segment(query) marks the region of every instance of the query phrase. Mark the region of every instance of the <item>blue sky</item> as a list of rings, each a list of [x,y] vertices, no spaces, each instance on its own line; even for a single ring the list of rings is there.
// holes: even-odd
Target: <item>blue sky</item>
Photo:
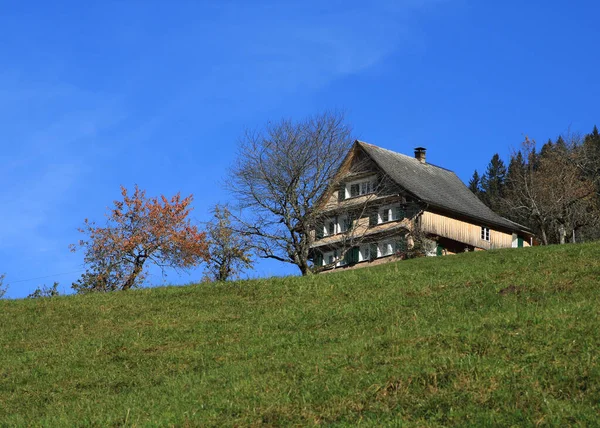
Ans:
[[[496,151],[505,158],[527,135],[541,141],[568,131],[588,132],[599,123],[600,59],[598,53],[600,4],[593,1],[519,1],[491,2],[471,0],[340,1],[209,1],[177,1],[3,2],[0,8],[0,199],[0,272],[6,272],[10,297],[23,297],[40,285],[58,281],[66,292],[82,268],[82,254],[68,252],[68,245],[80,239],[76,230],[85,217],[101,221],[108,205],[119,196],[119,185],[139,185],[151,195],[194,194],[194,221],[208,221],[210,206],[230,200],[221,183],[236,154],[237,139],[243,131],[283,117],[299,118],[328,109],[345,109],[358,139],[410,155],[414,146],[428,147],[428,161],[449,168],[467,182],[475,168],[482,170]],[[296,274],[295,267],[261,261],[251,276]],[[201,278],[200,268],[187,275],[151,276],[152,283],[186,283]]]

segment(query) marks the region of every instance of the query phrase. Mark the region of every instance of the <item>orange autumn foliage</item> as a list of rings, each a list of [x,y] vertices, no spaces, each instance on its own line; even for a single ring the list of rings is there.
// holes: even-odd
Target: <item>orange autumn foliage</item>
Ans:
[[[99,227],[85,218],[84,226],[78,230],[87,236],[71,247],[73,251],[78,246],[84,249],[85,255],[84,260],[88,269],[72,287],[79,292],[125,290],[141,284],[145,277],[144,264],[148,261],[162,268],[184,269],[196,266],[204,261],[208,260],[209,254],[205,233],[199,231],[197,227],[190,224],[189,216],[191,209],[192,195],[182,198],[179,193],[169,199],[164,196],[147,198],[145,192],[137,186],[131,196],[125,187],[121,186],[122,201],[114,201],[114,207],[109,210],[106,227]]]

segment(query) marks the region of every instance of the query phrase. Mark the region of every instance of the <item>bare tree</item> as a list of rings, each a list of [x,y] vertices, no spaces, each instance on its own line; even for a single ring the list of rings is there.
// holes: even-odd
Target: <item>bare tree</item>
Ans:
[[[233,227],[232,220],[232,216],[229,209],[225,206],[216,205],[213,211],[213,220],[206,225],[207,240],[209,252],[209,259],[205,271],[205,280],[210,281],[224,281],[239,276],[245,269],[251,269],[253,265],[252,256],[252,246],[250,237],[240,233]]]
[[[594,183],[585,178],[580,167],[581,162],[576,142],[566,143],[563,139],[560,146],[546,145],[542,155],[536,154],[534,141],[527,138],[521,148],[522,158],[526,160],[519,167],[513,167],[509,174],[508,190],[504,200],[509,211],[515,216],[515,220],[531,224],[537,232],[543,244],[546,245],[553,241],[552,235],[556,235],[556,242],[565,243],[568,234],[585,225],[595,217],[591,212],[597,212]]]
[[[318,214],[312,207],[331,182],[338,168],[352,144],[351,128],[345,121],[344,114],[337,112],[326,112],[300,121],[282,120],[276,123],[269,123],[260,131],[248,131],[241,137],[237,162],[229,173],[228,188],[238,200],[243,216],[239,220],[243,223],[242,233],[252,237],[259,257],[273,259],[296,265],[303,275],[310,274],[309,253],[313,238],[312,234]]]
[[[2,298],[6,293],[8,289],[8,285],[6,284],[4,284],[5,274],[0,274],[0,298]]]

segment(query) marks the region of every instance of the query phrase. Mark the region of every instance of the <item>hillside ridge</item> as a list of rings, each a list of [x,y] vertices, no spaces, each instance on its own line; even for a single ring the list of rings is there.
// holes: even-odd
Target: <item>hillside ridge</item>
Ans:
[[[598,420],[600,384],[597,350],[600,346],[598,322],[600,274],[600,243],[499,250],[411,260],[311,277],[287,277],[136,290],[126,292],[29,300],[0,300],[0,425],[94,425],[286,425],[341,424],[471,425],[592,424]]]

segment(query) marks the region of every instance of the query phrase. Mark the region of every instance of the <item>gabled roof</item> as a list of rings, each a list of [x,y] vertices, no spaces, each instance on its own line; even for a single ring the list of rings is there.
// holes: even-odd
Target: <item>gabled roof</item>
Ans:
[[[527,231],[527,228],[502,217],[494,212],[477,198],[458,177],[454,172],[428,163],[423,163],[415,158],[375,146],[358,140],[357,145],[364,150],[387,176],[403,188],[431,206],[441,209],[457,213],[469,218],[480,221],[482,226],[494,225],[514,231]]]

